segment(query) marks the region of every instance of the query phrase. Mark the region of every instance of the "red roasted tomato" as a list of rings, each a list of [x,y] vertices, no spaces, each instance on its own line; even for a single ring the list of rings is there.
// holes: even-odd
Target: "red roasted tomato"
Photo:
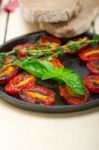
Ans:
[[[83,51],[79,53],[80,58],[85,62],[93,61],[98,60],[99,60],[99,47],[95,48],[91,48],[84,50]]]
[[[27,87],[22,89],[19,94],[20,98],[24,101],[31,103],[39,103],[45,105],[54,105],[55,103],[55,94],[52,90],[45,88],[47,87],[39,86],[34,86],[30,87]]]
[[[17,46],[13,48],[13,50],[17,50],[17,55],[21,58],[23,58],[27,56],[27,49],[34,46],[34,44],[32,43],[25,43],[27,44],[22,44]]]
[[[54,66],[58,68],[62,68],[63,66],[63,65],[59,59],[57,58],[52,58],[51,62],[52,62]]]
[[[18,58],[14,55],[11,55],[7,56],[4,60],[4,64],[8,64],[12,62],[14,60]]]
[[[14,66],[4,66],[4,67],[0,69],[0,85],[6,84],[10,79],[18,73],[19,69],[18,67]]]
[[[99,75],[99,60],[95,60],[97,61],[88,62],[87,65],[87,67],[90,72],[90,73],[94,74]]]
[[[60,94],[64,100],[65,100],[66,104],[75,105],[86,103],[89,99],[89,92],[86,88],[86,95],[82,96],[76,96],[65,86],[60,86],[59,89],[60,90]]]
[[[53,36],[42,36],[38,39],[43,43],[41,44],[48,45],[50,43],[56,43],[57,45],[61,45],[61,41],[57,38]]]
[[[99,75],[88,75],[90,76],[86,76],[84,79],[84,83],[87,89],[88,89],[92,92],[95,93],[99,93]]]
[[[35,79],[33,76],[26,73],[21,73],[17,75],[11,80],[9,82],[5,87],[5,90],[8,94],[17,95],[23,87],[32,86],[34,86],[36,81],[36,77]]]

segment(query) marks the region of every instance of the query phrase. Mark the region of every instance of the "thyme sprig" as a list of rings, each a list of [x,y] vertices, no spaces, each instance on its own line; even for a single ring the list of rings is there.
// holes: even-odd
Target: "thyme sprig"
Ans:
[[[80,49],[85,46],[88,45],[95,47],[96,46],[99,44],[99,36],[95,36],[91,39],[87,38],[89,37],[80,38],[82,39],[67,42],[65,45],[59,46],[54,43],[49,44],[45,47],[43,48],[42,46],[41,48],[37,47],[37,43],[41,43],[42,45],[41,41],[37,41],[34,45],[33,47],[30,47],[26,49],[26,53],[30,55],[29,56],[32,58],[30,59],[38,58],[42,58],[48,60],[49,60],[54,57],[57,57],[64,54],[65,53],[76,53]],[[12,54],[18,55],[17,54],[19,50],[17,49],[13,49],[12,51],[0,53],[0,67],[4,66],[3,65],[3,60],[8,56]]]

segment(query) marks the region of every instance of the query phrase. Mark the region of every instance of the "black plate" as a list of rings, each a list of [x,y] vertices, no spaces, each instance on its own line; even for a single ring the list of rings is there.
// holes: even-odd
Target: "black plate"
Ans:
[[[22,101],[16,98],[9,95],[8,95],[2,91],[2,87],[1,86],[0,95],[5,101],[9,102],[9,103],[21,108],[33,111],[47,112],[54,113],[60,113],[69,112],[80,111],[84,110],[98,106],[99,106],[99,94],[95,94],[91,95],[90,101],[84,104],[78,105],[65,105],[63,100],[61,98],[59,94],[57,94],[57,101],[55,105],[53,106],[44,106],[37,104],[31,104],[27,102]],[[35,42],[39,36],[45,35],[48,33],[44,32],[35,32],[37,33],[33,33],[29,34],[16,38],[12,40],[11,40],[0,47],[0,52],[9,51],[15,46],[19,44],[22,44],[28,42]],[[88,72],[85,66],[77,56],[72,56],[66,55],[62,57],[61,58],[61,59],[65,66],[72,69],[76,72],[80,74],[82,77],[88,74]],[[54,87],[57,86],[56,83],[55,83],[51,81],[47,83],[47,86],[52,86]],[[87,36],[91,37],[94,35],[90,34],[87,34],[87,33],[80,36],[84,37],[82,36]],[[62,39],[62,42],[63,44],[66,43],[67,40],[70,40],[68,39]],[[55,92],[58,93],[60,92]],[[40,84],[42,84],[41,82]],[[52,85],[56,85],[54,86]]]

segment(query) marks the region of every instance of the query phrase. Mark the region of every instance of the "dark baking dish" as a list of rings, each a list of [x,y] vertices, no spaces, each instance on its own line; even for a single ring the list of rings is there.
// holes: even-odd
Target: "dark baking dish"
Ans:
[[[88,109],[98,106],[99,106],[99,94],[92,94],[89,102],[79,105],[65,105],[57,91],[57,101],[55,105],[53,106],[45,106],[38,104],[33,104],[26,102],[20,100],[5,93],[2,89],[2,86],[0,92],[0,97],[7,102],[21,108],[33,111],[43,112],[56,113],[72,112],[85,110]],[[32,33],[25,35],[21,36],[7,42],[0,47],[0,52],[9,51],[15,46],[21,44],[29,42],[35,42],[38,37],[47,34],[46,32],[34,32],[36,33]],[[76,56],[62,56],[61,59],[65,66],[74,70],[75,72],[79,73],[82,77],[88,74],[88,72],[86,68],[82,63],[80,59]],[[86,33],[82,35],[81,36],[81,37],[86,36],[92,37],[94,35],[92,34]],[[61,39],[62,43],[64,44],[68,39]],[[50,86],[55,84],[54,82],[52,83],[51,81],[51,84],[49,83]]]

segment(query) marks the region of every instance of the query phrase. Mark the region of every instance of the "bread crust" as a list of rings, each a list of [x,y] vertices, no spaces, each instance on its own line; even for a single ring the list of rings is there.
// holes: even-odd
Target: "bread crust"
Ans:
[[[69,22],[57,23],[55,24],[54,22],[53,24],[47,23],[43,24],[45,23],[40,23],[39,25],[41,30],[44,30],[54,35],[55,36],[62,38],[60,37],[66,37],[68,38],[76,36],[81,34],[87,31],[90,27],[92,23],[96,17],[99,13],[99,0],[84,0],[84,4],[86,4],[83,8],[83,10],[79,13],[78,17],[74,18]]]
[[[77,16],[82,7],[82,0],[68,0],[71,1],[71,6],[69,6],[70,4],[67,6],[62,6],[62,1],[65,3],[68,3],[68,1],[64,0],[61,0],[61,5],[59,8],[60,2],[60,0],[57,0],[57,4],[56,4],[50,5],[53,7],[48,7],[47,5],[47,8],[43,8],[43,6],[44,5],[39,6],[43,3],[44,0],[39,0],[39,3],[37,3],[38,5],[36,5],[36,3],[35,0],[31,0],[29,1],[34,1],[29,5],[27,4],[31,2],[25,3],[24,2],[24,7],[22,7],[22,11],[25,19],[26,20],[33,23],[35,22],[36,23],[53,23],[64,22],[64,21],[66,22],[70,20],[72,18]],[[54,8],[54,5],[56,5],[55,6],[55,10]],[[44,7],[46,7],[46,6],[45,4]]]

